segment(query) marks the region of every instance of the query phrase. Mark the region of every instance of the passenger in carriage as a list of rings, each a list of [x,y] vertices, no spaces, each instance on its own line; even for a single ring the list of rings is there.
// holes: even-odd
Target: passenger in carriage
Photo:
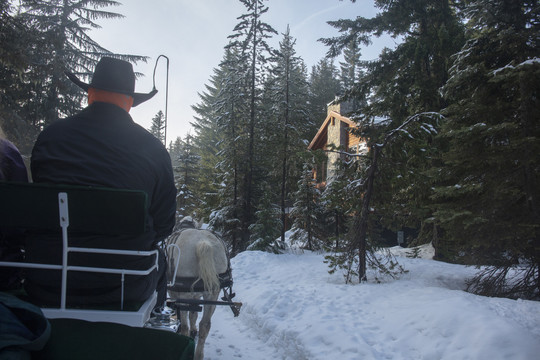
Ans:
[[[70,235],[70,244],[74,246],[148,251],[158,248],[158,244],[171,233],[175,222],[176,194],[170,157],[165,147],[157,138],[135,123],[129,114],[130,109],[151,98],[157,91],[153,91],[147,94],[135,93],[135,76],[131,63],[104,56],[97,65],[90,84],[84,83],[71,73],[66,74],[72,81],[88,93],[88,106],[75,116],[56,121],[42,131],[33,148],[31,160],[31,174],[34,182],[97,186],[113,188],[143,190],[148,196],[149,212],[147,218],[147,232],[136,238],[126,236],[106,237],[89,234]],[[118,303],[121,297],[121,283],[118,275],[70,272],[68,279],[67,304],[76,305]],[[159,270],[145,277],[126,276],[124,302],[144,302],[157,288],[158,294],[158,305],[162,305],[166,298],[166,269],[164,257],[160,255]],[[25,287],[30,296],[41,303],[59,303],[60,273],[55,271],[55,276],[43,271],[28,271]],[[61,262],[61,243],[57,235],[41,234],[27,241],[26,248],[27,260],[31,262]],[[70,254],[70,264],[96,266],[96,261],[100,267],[131,268],[147,268],[152,259],[136,257],[88,254]]]
[[[13,181],[28,182],[27,170],[23,158],[15,145],[5,138],[2,128],[0,126],[0,181]]]
[[[28,182],[27,170],[23,159],[19,151],[15,145],[5,138],[2,128],[0,126],[0,181],[11,181]],[[22,242],[23,236],[22,232],[12,229],[4,229],[0,228],[0,261],[22,261],[23,257],[22,248]],[[20,288],[22,279],[22,273],[20,269],[12,269],[5,267],[0,267],[0,291]]]

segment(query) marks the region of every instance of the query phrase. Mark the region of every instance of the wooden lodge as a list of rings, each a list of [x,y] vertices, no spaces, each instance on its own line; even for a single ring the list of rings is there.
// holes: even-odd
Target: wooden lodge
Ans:
[[[317,181],[319,187],[323,187],[331,180],[334,175],[338,161],[346,160],[347,154],[359,154],[367,151],[366,141],[357,136],[352,133],[351,129],[356,127],[356,123],[343,115],[350,111],[348,103],[328,105],[327,116],[313,139],[307,149],[314,150],[323,149],[327,155],[327,161],[316,169],[314,171],[314,177]]]

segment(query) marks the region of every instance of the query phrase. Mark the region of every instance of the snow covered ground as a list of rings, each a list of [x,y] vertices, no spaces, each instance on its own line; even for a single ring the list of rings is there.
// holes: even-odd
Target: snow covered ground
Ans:
[[[323,255],[310,252],[278,255],[260,252],[244,252],[232,259],[235,299],[244,303],[240,316],[235,318],[228,307],[218,307],[212,320],[212,328],[205,347],[205,360],[247,359],[254,360],[277,359],[341,359],[345,360],[360,359],[427,359],[487,359],[540,360],[540,302],[480,297],[462,291],[465,279],[473,274],[476,269],[431,260],[430,248],[423,248],[422,258],[407,258],[405,249],[393,248],[400,262],[409,272],[397,280],[376,284],[345,285],[340,274],[328,274]]]

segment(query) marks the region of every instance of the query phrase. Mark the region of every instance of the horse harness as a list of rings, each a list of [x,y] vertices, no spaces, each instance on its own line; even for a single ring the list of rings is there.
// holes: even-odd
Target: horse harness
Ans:
[[[211,232],[216,238],[220,240],[225,250],[227,258],[227,267],[226,271],[218,275],[220,285],[220,289],[223,289],[223,302],[210,302],[202,300],[186,301],[186,299],[182,299],[181,304],[189,304],[186,310],[193,311],[201,311],[200,304],[226,305],[230,305],[235,317],[239,315],[240,308],[239,303],[232,302],[232,300],[236,295],[232,290],[233,281],[230,257],[227,247],[223,239],[218,234],[211,230],[205,229],[207,231]],[[188,292],[204,292],[204,285],[200,279],[195,277],[175,277],[174,285],[168,286],[168,290],[187,293]],[[186,229],[196,229],[194,225],[186,226],[185,225],[177,231],[178,236]],[[168,241],[164,243],[164,249],[172,242]],[[169,262],[171,259],[167,259]]]

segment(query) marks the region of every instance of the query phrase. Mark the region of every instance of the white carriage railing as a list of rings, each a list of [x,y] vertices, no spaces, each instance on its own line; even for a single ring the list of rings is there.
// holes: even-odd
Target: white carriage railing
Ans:
[[[18,262],[11,262],[1,261],[0,266],[6,267],[33,268],[48,270],[62,270],[61,293],[60,308],[41,308],[47,318],[74,318],[91,321],[104,321],[121,323],[133,326],[142,326],[148,320],[157,300],[157,295],[155,291],[137,311],[122,311],[124,306],[124,287],[125,275],[143,276],[148,275],[153,271],[159,269],[158,260],[158,250],[146,251],[70,247],[68,243],[68,237],[69,217],[67,193],[61,191],[58,195],[60,225],[62,229],[63,252],[62,257],[62,265]],[[115,274],[121,275],[121,311],[80,309],[66,308],[67,286],[67,277],[69,271],[91,272]],[[78,266],[68,265],[68,256],[70,252],[108,254],[135,256],[155,256],[155,263],[147,269],[141,270]],[[180,249],[176,247],[179,254]],[[178,264],[177,260],[175,274]]]

